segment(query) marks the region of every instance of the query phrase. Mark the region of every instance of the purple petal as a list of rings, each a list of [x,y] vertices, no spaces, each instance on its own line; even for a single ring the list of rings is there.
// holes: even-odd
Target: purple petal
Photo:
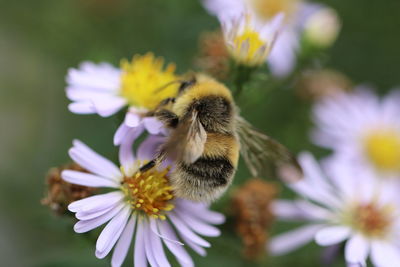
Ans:
[[[145,267],[149,265],[147,265],[147,260],[145,252],[145,235],[144,230],[143,223],[141,218],[138,218],[137,225],[136,237],[134,249],[134,266],[141,266]]]
[[[115,216],[122,208],[126,206],[126,204],[125,203],[121,203],[109,212],[102,215],[96,218],[90,220],[77,222],[74,226],[74,231],[77,233],[82,233],[87,232],[105,223]]]
[[[149,160],[153,159],[156,155],[161,144],[165,143],[165,137],[163,136],[151,135],[143,141],[138,148],[137,153],[137,155],[138,159],[143,160]]]
[[[118,239],[127,222],[128,219],[131,212],[131,207],[127,206],[119,212],[106,226],[101,233],[97,241],[96,245],[96,249],[100,252],[104,252],[109,245],[109,244],[113,244],[110,246],[112,247]]]
[[[150,218],[150,228],[153,232],[155,234],[161,238],[167,240],[165,241],[171,242],[178,245],[185,245],[179,241],[177,241],[178,239],[173,240],[168,238],[164,236],[159,233],[156,220],[152,218]]]
[[[119,157],[121,164],[123,167],[125,175],[129,175],[127,176],[133,175],[136,170],[135,167],[136,167],[135,160],[136,162],[133,152],[133,144],[137,138],[144,130],[143,126],[139,126],[135,128],[131,128],[124,138],[125,139],[121,141],[119,153]]]
[[[348,239],[350,240],[346,242],[345,249],[345,256],[346,262],[352,263],[355,264],[365,264],[368,254],[370,247],[369,242],[362,236],[358,234]]]
[[[191,229],[199,234],[206,236],[215,237],[220,235],[220,230],[217,228],[202,222],[201,220],[195,219],[197,218],[181,211],[175,209],[175,213],[179,216],[181,220],[185,222]]]
[[[166,266],[167,267],[171,266],[167,258],[166,257],[162,244],[161,239],[155,234],[151,231],[148,232],[151,245],[152,253],[154,255],[155,259],[158,264],[158,266],[162,266],[162,267]]]
[[[153,253],[153,251],[151,241],[151,235],[153,234],[150,229],[146,222],[143,222],[143,229],[144,239],[145,251],[147,259],[151,266],[154,267],[158,266],[157,262]]]
[[[121,144],[121,143],[124,139],[127,134],[127,133],[132,129],[125,124],[126,123],[121,123],[121,124],[114,135],[113,140],[115,146],[117,146]]]
[[[182,237],[184,236],[193,242],[201,246],[206,247],[210,247],[210,243],[200,237],[191,230],[179,217],[174,215],[172,211],[169,215],[169,217]]]
[[[94,151],[86,145],[78,140],[73,140],[73,148],[70,149],[70,155],[73,160],[84,168],[91,172],[107,178],[118,180],[121,176],[121,173],[119,169],[114,163],[100,155]]]
[[[141,117],[137,114],[133,112],[129,111],[128,111],[125,117],[124,123],[129,127],[135,127],[139,126],[141,119]]]
[[[92,99],[92,102],[96,111],[100,116],[104,117],[108,117],[116,113],[121,109],[127,104],[127,101],[123,98],[115,96],[108,96],[108,97]]]
[[[122,233],[115,247],[112,257],[111,263],[112,267],[120,267],[125,259],[127,254],[133,237],[136,221],[136,215],[132,214],[131,218]]]
[[[104,194],[97,195],[89,197],[73,202],[68,206],[68,210],[72,212],[78,212],[83,211],[83,208],[94,203],[98,205],[100,210],[101,209],[106,208],[113,205],[121,200],[125,196],[119,191],[114,191],[116,192],[112,192]],[[93,211],[86,208],[85,211]]]
[[[321,229],[325,225],[318,225],[312,224],[314,225],[307,225],[291,231],[284,233],[273,238],[268,245],[268,249],[272,255],[281,255],[289,252],[296,249],[301,246],[311,241],[314,237],[317,231]]]
[[[115,203],[114,205],[107,208],[106,208],[92,212],[84,212],[86,211],[78,212],[75,215],[75,217],[79,220],[90,220],[100,216],[108,212],[115,207],[118,203]]]
[[[349,237],[351,233],[351,229],[349,227],[343,226],[329,226],[320,230],[316,233],[315,238],[316,243],[322,246],[328,246],[336,244],[341,242],[345,240]]]
[[[62,178],[69,183],[92,187],[105,187],[118,188],[120,185],[116,182],[106,178],[91,174],[70,170],[64,170],[61,174]]]
[[[152,117],[145,117],[147,118],[143,118],[143,120],[142,120],[145,127],[148,132],[153,135],[156,135],[161,133],[163,126],[163,124],[159,121],[156,119]]]
[[[180,245],[179,245],[169,242],[165,239],[163,239],[164,243],[171,252],[182,266],[193,267],[194,263],[192,259],[185,249]],[[178,238],[174,232],[174,231],[167,221],[157,221],[161,234],[170,240],[177,240]]]
[[[185,244],[186,245],[187,245],[198,254],[204,257],[205,255],[206,257],[207,253],[205,249],[201,246],[200,246],[192,241],[188,238],[185,236],[183,235],[181,236]]]
[[[178,199],[177,198],[176,203],[177,208],[182,209],[183,209],[185,213],[189,213],[194,216],[203,221],[206,222],[213,224],[221,224],[225,222],[225,217],[223,214],[209,210],[207,205],[203,203],[196,203],[186,200],[182,199]]]

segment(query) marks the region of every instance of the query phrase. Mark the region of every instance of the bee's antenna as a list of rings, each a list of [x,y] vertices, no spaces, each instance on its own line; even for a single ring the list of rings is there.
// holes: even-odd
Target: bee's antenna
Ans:
[[[155,90],[156,93],[158,93],[170,86],[176,83],[182,83],[185,81],[181,80],[174,80],[176,81],[172,81],[162,86]]]

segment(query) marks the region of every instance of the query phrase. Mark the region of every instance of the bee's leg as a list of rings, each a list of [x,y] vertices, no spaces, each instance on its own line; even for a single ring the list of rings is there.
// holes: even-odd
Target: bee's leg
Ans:
[[[144,172],[151,169],[152,168],[156,165],[156,160],[154,159],[150,161],[146,164],[142,166],[139,170],[140,172]]]
[[[164,109],[162,109],[154,113],[154,115],[155,117],[162,122],[163,122],[166,127],[174,128],[178,125],[179,119],[177,115],[171,111]]]

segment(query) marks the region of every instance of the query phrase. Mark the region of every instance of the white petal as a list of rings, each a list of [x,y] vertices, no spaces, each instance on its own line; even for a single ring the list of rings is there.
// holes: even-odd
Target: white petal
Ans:
[[[343,241],[349,237],[351,233],[351,229],[349,227],[341,226],[329,226],[331,227],[326,227],[320,230],[316,233],[315,239],[316,243],[317,243],[322,246],[328,246],[333,245],[339,243]]]
[[[178,210],[175,210],[175,212],[180,218],[183,221],[194,231],[201,235],[213,237],[218,237],[221,233],[219,229],[215,227],[202,222],[201,220],[197,220],[196,217],[191,216],[182,212]]]
[[[134,171],[135,163],[136,160],[133,153],[133,144],[136,139],[137,136],[136,136],[130,133],[133,131],[130,131],[125,137],[120,146],[119,153],[119,160],[124,170],[124,173],[129,176],[133,175]]]
[[[156,155],[161,144],[165,143],[165,138],[166,137],[162,136],[151,135],[143,141],[140,145],[137,150],[137,156],[139,160],[153,160]]]
[[[155,234],[151,231],[149,231],[149,236],[151,244],[152,254],[153,254],[158,265],[164,267],[164,266],[169,267],[171,266],[165,254],[160,237]]]
[[[371,249],[371,260],[374,265],[381,267],[392,267],[399,266],[400,264],[400,250],[399,246],[381,241],[374,241],[376,242],[372,242]]]
[[[183,235],[181,235],[182,240],[183,238],[184,244],[188,246],[198,254],[204,257],[205,255],[206,257],[207,253],[205,249],[201,246],[197,244],[190,239]]]
[[[162,130],[163,126],[163,123],[156,119],[151,117],[147,117],[143,119],[143,122],[146,129],[150,134],[155,135],[159,134]]]
[[[81,211],[86,213],[91,212],[96,212],[107,208],[110,206],[114,206],[117,204],[121,203],[124,197],[125,197],[123,193],[120,191],[116,191],[115,194],[112,198],[108,198],[98,199],[96,201],[92,201],[81,207]]]
[[[106,208],[120,201],[125,196],[119,191],[114,191],[116,192],[112,192],[104,194],[97,195],[89,197],[73,202],[68,206],[68,210],[72,212],[78,212],[83,211],[83,207],[84,207],[93,203],[95,203],[99,206],[101,206],[100,210],[104,208]],[[86,208],[85,211],[89,211]]]
[[[330,212],[323,208],[305,200],[298,200],[294,201],[284,200],[276,200],[271,203],[271,209],[274,215],[283,220],[304,220],[325,219],[330,216]]]
[[[318,225],[312,224],[314,225],[309,225],[301,227],[297,229],[277,236],[272,239],[269,244],[268,247],[269,252],[273,255],[281,255],[289,252],[296,249],[301,246],[311,241],[314,237],[317,231],[321,229],[324,225]]]
[[[171,252],[182,266],[193,267],[194,263],[192,259],[185,249],[185,248],[180,245],[170,242],[165,239],[163,239],[164,243]],[[177,240],[178,238],[175,233],[174,231],[167,221],[160,221],[162,222],[157,221],[161,234],[170,240]]]
[[[126,206],[126,204],[125,203],[121,203],[109,212],[102,215],[96,218],[90,220],[77,222],[74,226],[74,231],[77,233],[82,233],[87,232],[95,228],[96,228],[105,223],[115,216],[122,208]]]
[[[128,252],[133,237],[136,221],[136,215],[132,214],[131,218],[122,233],[115,247],[112,257],[111,263],[112,267],[120,267],[124,261]]]
[[[160,234],[158,228],[156,219],[150,218],[150,228],[154,234],[155,234],[166,241],[171,242],[178,245],[185,245],[176,239],[172,240],[167,237],[164,236]]]
[[[176,216],[171,212],[169,215],[169,217],[179,232],[181,236],[185,236],[186,237],[193,242],[201,246],[205,247],[209,247],[211,246],[210,243],[200,237],[191,230],[178,216]]]
[[[147,222],[143,222],[143,226],[144,238],[145,251],[147,259],[152,267],[156,267],[160,265],[158,265],[154,255],[153,252],[151,241],[151,237],[152,233],[150,229],[147,224]]]
[[[127,103],[127,102],[124,98],[113,96],[115,97],[108,97],[92,99],[92,102],[96,111],[99,115],[103,117],[107,117],[112,115],[114,114],[124,107]]]
[[[107,63],[95,64],[91,62],[83,62],[78,70],[73,68],[69,69],[68,74],[66,80],[69,85],[77,88],[90,89],[94,91],[101,91],[112,92],[117,93],[120,87],[120,70]]]
[[[225,222],[225,217],[223,214],[210,210],[209,211],[208,205],[207,205],[203,203],[197,203],[190,201],[182,199],[178,199],[177,198],[176,203],[177,208],[182,209],[186,212],[191,214],[192,215],[205,222],[207,222],[213,224],[221,224]]]
[[[78,140],[73,140],[73,147],[70,151],[71,158],[84,168],[94,173],[107,178],[111,178],[119,181],[122,175],[118,167],[111,161],[100,155],[94,151],[82,142]]]
[[[141,119],[140,115],[136,114],[135,112],[129,111],[128,111],[125,117],[124,122],[127,126],[131,127],[131,128],[139,126]]]
[[[121,144],[121,143],[124,139],[126,135],[130,130],[131,128],[129,127],[123,122],[118,128],[114,135],[113,140],[114,145],[117,146]]]
[[[66,90],[66,94],[69,99],[76,102],[90,102],[92,106],[93,105],[91,102],[92,99],[103,98],[108,97],[112,97],[115,95],[108,93],[110,92],[102,91],[96,91],[87,89],[77,88],[69,86]]]
[[[139,267],[137,266],[143,267],[141,266],[145,267],[148,266],[147,263],[146,253],[145,244],[145,232],[143,219],[139,218],[138,219],[137,224],[136,239],[134,249],[134,266]]]
[[[299,42],[298,33],[290,29],[285,30],[280,32],[278,37],[270,54],[268,58],[268,63],[270,67],[272,74],[278,77],[283,77],[289,74],[293,69],[295,65],[297,56],[296,52],[299,46]]]
[[[108,212],[115,207],[118,203],[113,204],[115,205],[105,208],[106,209],[97,210],[93,212],[84,212],[86,211],[77,212],[75,215],[76,218],[80,220],[90,220],[100,216]]]
[[[82,101],[78,102],[70,103],[68,106],[68,110],[73,113],[80,114],[92,114],[96,112],[96,111],[92,103],[93,102],[85,101]]]
[[[365,265],[367,257],[368,257],[369,249],[369,242],[364,238],[360,235],[357,234],[349,239],[346,244],[345,249],[345,257],[346,261],[350,263],[357,264]]]
[[[91,174],[81,172],[77,171],[68,170],[64,170],[61,174],[62,178],[69,183],[92,187],[106,187],[117,188],[120,186],[117,182],[110,180],[106,178]]]
[[[122,230],[125,226],[131,212],[131,207],[127,206],[117,214],[106,226],[101,233],[97,241],[96,246],[96,250],[103,252],[109,244],[110,243],[115,239],[115,243],[119,237],[118,233],[121,234]]]

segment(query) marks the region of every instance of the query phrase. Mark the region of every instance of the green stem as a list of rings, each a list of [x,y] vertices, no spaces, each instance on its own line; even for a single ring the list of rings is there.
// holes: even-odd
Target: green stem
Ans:
[[[251,76],[254,69],[255,68],[248,67],[241,65],[237,65],[236,70],[234,81],[235,86],[236,88],[235,92],[235,96],[238,98],[241,94],[246,83],[251,80]]]

